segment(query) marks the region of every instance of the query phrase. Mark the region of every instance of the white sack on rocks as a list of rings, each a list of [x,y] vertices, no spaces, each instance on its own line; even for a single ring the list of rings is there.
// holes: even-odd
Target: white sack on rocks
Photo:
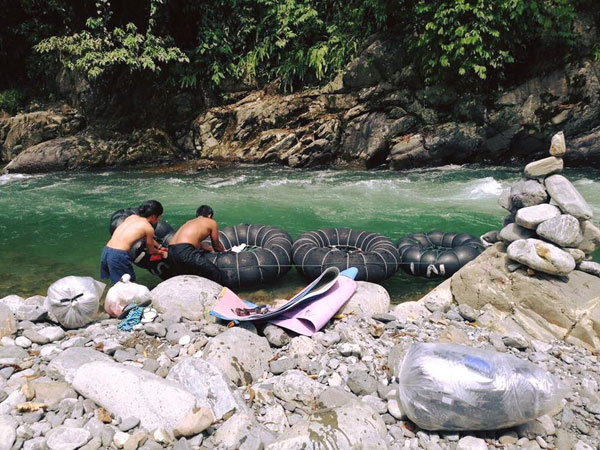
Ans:
[[[118,282],[108,290],[105,301],[104,308],[107,313],[112,317],[119,317],[126,306],[132,303],[140,305],[146,304],[150,302],[150,292],[147,287],[130,281],[131,277],[129,274],[124,274],[119,282]]]
[[[16,319],[20,321],[25,320],[36,321],[45,316],[47,311],[44,305],[45,297],[39,296],[35,296],[25,299],[16,295],[10,295],[0,299],[0,302],[10,308]]]
[[[522,227],[533,230],[541,223],[561,215],[561,210],[556,206],[548,204],[543,204],[534,206],[522,208],[516,213],[515,220],[516,224]]]
[[[51,316],[55,318],[63,327],[71,329],[83,327],[94,320],[98,311],[99,306],[99,302],[106,285],[89,277],[83,277],[69,276],[61,279],[52,284],[48,289],[45,305]]]
[[[74,388],[82,395],[98,404],[117,417],[125,418],[132,416],[140,419],[140,425],[148,430],[159,428],[175,429],[195,407],[196,401],[194,396],[177,383],[170,381],[144,370],[110,361],[98,361],[82,365],[76,372],[72,383]]]
[[[583,238],[579,221],[574,217],[568,214],[564,214],[552,218],[541,223],[536,229],[536,233],[540,236],[562,247],[575,247],[581,243]]]
[[[568,179],[561,175],[551,175],[544,180],[546,188],[552,199],[560,208],[563,212],[571,215],[581,220],[587,220],[592,218],[593,214],[589,205]]]
[[[559,405],[566,391],[559,381],[545,370],[527,361],[521,360],[512,355],[453,344],[433,343],[411,345],[402,363],[399,379],[399,399],[403,410],[409,418],[421,428],[429,430],[491,430],[505,428],[526,423],[552,411]]]
[[[568,253],[550,243],[535,239],[517,240],[510,244],[507,249],[507,256],[511,259],[527,266],[535,270],[553,275],[566,275],[575,269],[575,262],[572,256]]]

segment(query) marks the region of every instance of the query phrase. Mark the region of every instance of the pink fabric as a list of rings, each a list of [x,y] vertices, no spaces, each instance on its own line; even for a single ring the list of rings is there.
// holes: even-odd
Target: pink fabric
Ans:
[[[283,319],[270,320],[271,323],[303,335],[312,336],[322,328],[331,319],[356,291],[357,287],[357,283],[353,280],[345,276],[340,276],[331,289],[324,294],[309,302],[300,305],[282,314]]]

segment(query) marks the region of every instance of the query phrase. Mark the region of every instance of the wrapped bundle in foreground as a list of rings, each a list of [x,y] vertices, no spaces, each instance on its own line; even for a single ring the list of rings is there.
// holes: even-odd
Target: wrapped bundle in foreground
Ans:
[[[89,277],[67,276],[53,283],[48,289],[45,305],[49,312],[50,316],[56,320],[65,328],[70,329],[83,327],[94,320],[98,311],[100,299],[102,295],[106,285]]]
[[[526,423],[555,409],[565,394],[565,390],[559,381],[544,370],[527,361],[523,361],[511,355],[452,344],[432,343],[412,345],[404,357],[399,377],[399,399],[403,409],[409,418],[421,428],[429,430],[488,430],[504,428]]]

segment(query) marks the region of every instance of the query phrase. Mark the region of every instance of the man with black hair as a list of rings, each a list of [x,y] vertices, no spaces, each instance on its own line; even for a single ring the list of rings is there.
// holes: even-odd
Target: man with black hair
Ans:
[[[118,282],[125,273],[131,275],[131,281],[135,281],[135,275],[131,258],[129,252],[133,245],[141,239],[145,239],[146,247],[149,254],[166,256],[164,250],[160,251],[154,237],[154,230],[153,226],[158,223],[163,213],[163,207],[158,201],[150,200],[139,206],[137,213],[126,218],[114,231],[111,238],[103,249],[101,259],[101,278],[105,279],[108,278],[114,283]]]
[[[169,243],[168,250],[168,263],[174,267],[176,274],[187,274],[203,276],[219,283],[223,282],[220,270],[203,255],[208,252],[224,252],[225,250],[218,237],[218,226],[214,218],[213,209],[207,205],[202,205],[196,211],[196,218],[188,221],[179,228]],[[206,238],[210,236],[212,246],[202,242]]]

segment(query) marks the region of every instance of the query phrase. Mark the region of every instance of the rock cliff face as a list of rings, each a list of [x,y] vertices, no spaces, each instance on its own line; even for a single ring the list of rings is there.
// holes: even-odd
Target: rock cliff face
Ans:
[[[156,129],[154,134],[165,134],[165,139],[153,140],[146,152],[146,131],[139,131],[136,136],[101,137],[89,130],[83,136],[92,136],[98,147],[111,147],[111,151],[88,150],[85,146],[79,148],[80,158],[73,164],[55,159],[46,170],[62,167],[78,168],[199,159],[230,162],[264,163],[273,162],[296,167],[329,166],[354,166],[364,168],[387,167],[395,169],[469,162],[504,164],[516,159],[533,159],[542,154],[550,137],[563,130],[570,144],[564,163],[572,166],[597,163],[600,158],[600,63],[586,60],[571,64],[542,77],[531,79],[509,90],[485,97],[462,93],[450,86],[423,87],[403,58],[400,44],[392,39],[367,42],[363,50],[333,82],[323,88],[286,95],[276,95],[264,90],[232,95],[239,100],[202,111],[190,124],[177,129],[172,136]],[[51,114],[31,113],[42,115],[45,119],[33,119],[18,116],[0,121],[0,160],[12,161],[8,169],[15,172],[34,170],[28,161],[48,153],[42,144],[78,132],[85,124],[81,116],[62,118]],[[30,153],[25,157],[15,158],[22,150]],[[45,170],[42,164],[35,167],[36,172]]]

